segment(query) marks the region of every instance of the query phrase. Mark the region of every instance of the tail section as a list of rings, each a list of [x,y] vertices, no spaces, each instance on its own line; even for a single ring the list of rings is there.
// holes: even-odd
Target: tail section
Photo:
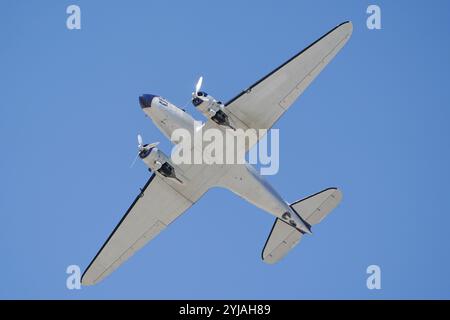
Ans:
[[[300,217],[310,225],[314,225],[320,222],[338,205],[342,198],[342,193],[337,188],[330,188],[293,203],[290,206]],[[279,261],[299,243],[303,235],[301,231],[280,219],[276,218],[276,219],[265,245],[262,254],[262,260],[270,264],[275,263]]]

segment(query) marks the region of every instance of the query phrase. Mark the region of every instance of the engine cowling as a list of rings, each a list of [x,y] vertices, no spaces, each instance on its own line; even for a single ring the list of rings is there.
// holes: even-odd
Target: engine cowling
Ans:
[[[222,102],[218,101],[213,97],[209,95],[205,92],[200,91],[193,94],[192,104],[206,117],[209,118],[218,124],[228,127],[235,130],[228,115],[226,114],[224,105]]]
[[[173,179],[183,184],[182,178],[183,178],[177,167],[170,161],[169,157],[156,147],[147,148],[147,144],[139,154],[139,156],[148,167],[151,171],[156,172],[160,174],[165,177]]]

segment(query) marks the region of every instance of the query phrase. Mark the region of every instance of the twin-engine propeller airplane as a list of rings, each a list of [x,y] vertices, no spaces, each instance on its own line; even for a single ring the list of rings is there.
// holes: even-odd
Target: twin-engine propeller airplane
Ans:
[[[275,222],[262,252],[262,259],[268,263],[275,263],[285,256],[301,239],[304,234],[311,234],[311,227],[317,224],[337,206],[343,196],[337,188],[330,188],[301,200],[289,204],[248,164],[176,164],[157,147],[157,143],[145,144],[138,135],[138,155],[153,173],[126,213],[88,267],[82,277],[82,285],[96,284],[112,272],[190,207],[209,189],[216,186],[227,188],[249,202],[275,216]],[[241,129],[270,129],[347,42],[352,32],[352,22],[346,22],[337,26],[305,49],[229,101],[223,104],[201,90],[202,78],[198,81],[192,96],[192,104],[208,119],[200,125],[193,117],[161,97],[155,95],[145,94],[139,97],[140,106],[169,140],[174,130],[181,127],[191,132],[201,129],[214,128],[223,131]],[[253,145],[247,144],[245,152]]]

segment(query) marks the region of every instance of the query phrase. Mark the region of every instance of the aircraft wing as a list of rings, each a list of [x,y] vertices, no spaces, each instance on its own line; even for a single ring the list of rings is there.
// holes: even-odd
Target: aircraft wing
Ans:
[[[303,92],[315,78],[334,57],[345,44],[351,35],[352,31],[352,26],[351,22],[345,22],[336,27],[286,62],[248,88],[225,104],[227,113],[231,118],[236,128],[240,128],[245,130],[249,128],[258,129],[270,129],[277,120],[292,104]]]
[[[81,281],[83,285],[91,285],[97,283],[112,272],[148,242],[150,241],[194,203],[183,196],[159,176],[153,174],[134,201],[114,230],[88,267],[84,273]]]

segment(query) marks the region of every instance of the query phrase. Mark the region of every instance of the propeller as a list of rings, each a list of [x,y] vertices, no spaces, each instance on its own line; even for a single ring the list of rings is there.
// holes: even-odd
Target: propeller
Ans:
[[[194,89],[194,92],[192,92],[192,96],[189,101],[184,105],[183,110],[185,110],[187,105],[196,97],[201,88],[203,80],[203,78],[201,75],[197,82]]]
[[[197,94],[200,90],[202,85],[203,79],[203,78],[201,75],[197,82],[195,88],[195,95],[197,95]]]
[[[139,133],[137,136],[138,143],[138,147],[139,151],[142,151],[144,149],[142,136]]]
[[[156,142],[149,144],[145,145],[146,148],[151,149],[157,146],[157,144],[158,146],[160,142]]]
[[[155,142],[150,144],[143,144],[143,139],[141,135],[139,134],[137,135],[138,145],[138,149],[139,151],[133,161],[130,167],[131,168],[133,167],[140,153],[145,150],[149,150],[155,147],[159,144],[159,142]]]

